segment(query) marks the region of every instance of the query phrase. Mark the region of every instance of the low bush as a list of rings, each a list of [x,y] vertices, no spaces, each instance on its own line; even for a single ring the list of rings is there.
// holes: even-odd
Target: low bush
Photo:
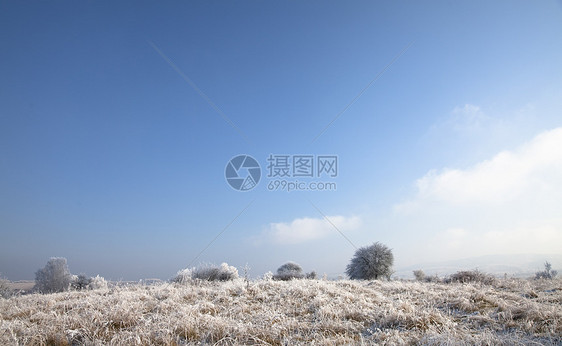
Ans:
[[[426,276],[425,277],[425,272],[424,274],[423,270],[414,270],[413,273],[416,281],[424,281]]]
[[[76,290],[82,290],[87,289],[88,286],[91,282],[92,278],[88,277],[83,274],[81,274],[77,276],[73,276],[71,284],[71,287]]]
[[[264,274],[263,273],[262,279],[266,281],[268,281],[273,280],[274,276],[274,274],[270,271],[269,271]]]
[[[305,274],[306,279],[317,279],[318,277],[317,273],[314,271],[310,272]]]
[[[0,278],[0,298],[7,298],[11,297],[14,293],[10,286],[10,282],[6,279],[2,278]]]
[[[552,279],[556,277],[558,271],[552,270],[552,265],[547,260],[544,265],[545,269],[544,271],[537,272],[535,275],[535,279]]]
[[[106,280],[98,275],[95,277],[88,277],[83,274],[77,276],[73,275],[72,277],[71,288],[75,290],[88,290],[103,289],[108,288],[108,284]]]
[[[106,280],[98,275],[95,276],[97,277],[90,278],[90,281],[88,285],[87,284],[87,289],[93,290],[102,289],[106,289],[108,288],[108,284]]]
[[[490,285],[495,283],[496,279],[492,276],[479,271],[480,270],[473,270],[469,271],[459,271],[451,276],[445,280],[445,283],[455,283],[453,282],[462,283],[470,283],[477,282]]]
[[[422,271],[424,270],[414,270],[413,273],[416,281],[422,282],[433,283],[441,282],[442,281],[436,274],[432,276],[428,276]]]
[[[273,276],[273,280],[279,280],[286,281],[294,279],[300,279],[306,276],[303,273],[302,267],[298,264],[294,262],[288,262],[280,266],[277,270],[277,274]]]
[[[177,272],[176,276],[171,279],[172,282],[178,283],[182,284],[187,283],[191,281],[191,269],[187,268],[186,268]]]
[[[226,263],[223,263],[219,266],[209,264],[203,265],[192,269],[187,268],[179,271],[176,275],[171,281],[178,283],[186,283],[192,280],[215,281],[227,281],[237,279],[239,276],[236,267],[230,266]]]
[[[436,273],[435,275],[431,276],[425,276],[423,280],[424,282],[431,283],[435,283],[442,282],[442,281],[438,276]]]

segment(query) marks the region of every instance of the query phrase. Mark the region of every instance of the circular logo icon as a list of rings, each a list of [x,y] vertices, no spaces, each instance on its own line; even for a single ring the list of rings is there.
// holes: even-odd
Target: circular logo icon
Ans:
[[[258,162],[252,157],[248,155],[238,155],[229,161],[225,169],[225,177],[229,185],[234,189],[240,191],[248,191],[254,188],[259,182],[261,175],[261,169]]]

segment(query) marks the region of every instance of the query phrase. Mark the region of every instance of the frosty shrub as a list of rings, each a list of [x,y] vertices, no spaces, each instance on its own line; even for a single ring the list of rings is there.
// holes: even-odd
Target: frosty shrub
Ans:
[[[432,276],[429,276],[424,273],[423,270],[414,270],[413,273],[416,281],[422,282],[433,283],[441,282],[441,280],[436,274]]]
[[[36,272],[35,285],[36,290],[42,293],[50,293],[67,291],[70,287],[72,277],[69,271],[66,258],[62,258],[52,257],[47,263],[44,268],[41,269]]]
[[[393,272],[392,267],[394,259],[391,249],[385,245],[377,242],[369,246],[359,248],[356,252],[350,263],[345,270],[350,279],[367,280],[385,278],[389,279]]]
[[[73,275],[72,278],[71,287],[76,290],[86,290],[103,289],[108,287],[108,284],[106,280],[98,275],[95,277],[88,277],[83,274],[77,276]]]
[[[72,277],[71,287],[76,290],[82,290],[87,288],[87,287],[90,283],[92,279],[83,274],[81,274],[75,277]]]
[[[90,278],[90,281],[86,288],[91,290],[102,289],[106,289],[108,288],[108,284],[106,280],[98,275],[95,276],[97,277]]]
[[[423,270],[414,270],[413,273],[416,281],[424,281],[426,276]]]
[[[179,270],[175,277],[172,278],[171,281],[177,283],[183,284],[188,283],[191,279],[191,269],[187,268],[185,269]]]
[[[311,271],[313,272],[306,273],[305,277],[308,279],[317,279],[318,277],[317,273],[315,271]]]
[[[11,297],[14,293],[9,284],[10,282],[6,279],[0,277],[0,298],[7,298]]]
[[[274,274],[270,271],[269,271],[264,274],[263,273],[262,279],[266,281],[268,281],[273,280]]]
[[[496,286],[474,284],[454,285],[440,283],[430,284],[409,281],[377,282],[363,282],[356,280],[328,280],[254,281],[248,289],[239,278],[237,282],[160,285],[126,284],[112,286],[110,291],[76,291],[62,294],[46,295],[31,294],[0,301],[0,345],[257,345],[511,345],[561,345],[562,292],[559,280],[507,280]]]
[[[288,262],[280,266],[277,270],[277,274],[272,278],[275,280],[281,280],[285,281],[293,279],[299,279],[304,277],[303,271],[300,265],[294,262]]]
[[[448,279],[445,280],[445,283],[450,283],[454,282],[463,283],[470,283],[477,282],[490,285],[495,283],[495,279],[492,276],[479,271],[480,270],[474,270],[470,271],[460,271],[456,273],[451,275]]]
[[[222,263],[220,266],[210,265],[201,266],[196,268],[192,271],[192,279],[197,279],[209,281],[227,281],[235,279],[239,277],[236,267],[230,266],[226,263]]]
[[[217,281],[227,281],[237,279],[239,276],[238,272],[236,268],[232,266],[230,266],[226,263],[223,263],[219,266],[209,264],[190,269],[184,269],[179,271],[176,276],[172,280],[172,282],[182,283],[186,283],[192,280]]]
[[[425,276],[423,281],[430,283],[435,283],[442,282],[442,281],[438,276],[436,273],[435,275],[431,276]]]
[[[544,265],[545,269],[544,271],[537,272],[535,275],[535,279],[552,279],[556,277],[558,271],[552,270],[552,265],[547,260]]]

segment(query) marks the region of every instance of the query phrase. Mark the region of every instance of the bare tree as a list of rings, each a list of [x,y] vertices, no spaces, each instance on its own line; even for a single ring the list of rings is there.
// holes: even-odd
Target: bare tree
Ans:
[[[550,262],[546,261],[544,264],[545,270],[540,272],[537,272],[535,275],[535,279],[552,279],[557,276],[557,272],[556,270],[552,270],[552,266]]]
[[[377,242],[369,246],[357,249],[354,256],[346,269],[346,273],[350,279],[368,280],[375,279],[385,278],[389,279],[393,272],[392,267],[394,259],[391,249],[381,243]]]
[[[70,287],[72,277],[69,271],[66,258],[52,257],[43,268],[37,271],[35,281],[36,282],[35,289],[40,292],[45,293],[50,293],[67,291]]]

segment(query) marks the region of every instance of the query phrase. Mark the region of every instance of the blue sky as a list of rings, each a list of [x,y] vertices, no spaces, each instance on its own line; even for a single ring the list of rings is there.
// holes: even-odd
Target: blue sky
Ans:
[[[400,2],[262,1],[235,3],[212,1],[154,3],[148,2],[60,2],[1,2],[0,11],[0,273],[13,280],[30,278],[52,256],[67,257],[71,271],[113,279],[168,278],[189,264],[227,262],[240,268],[247,263],[255,277],[292,259],[307,269],[335,276],[343,272],[356,247],[380,241],[394,249],[397,267],[427,262],[491,254],[562,254],[562,220],[555,206],[562,203],[561,131],[562,121],[562,6],[560,2]],[[266,158],[271,154],[338,155],[337,191],[267,191]],[[225,182],[224,171],[228,160],[241,153],[255,157],[262,167],[262,180],[252,191],[236,192]],[[314,138],[343,110],[347,109],[314,142]],[[195,257],[224,229],[222,233],[199,257]],[[323,216],[351,240],[352,246]],[[221,111],[239,131],[220,116]]]

